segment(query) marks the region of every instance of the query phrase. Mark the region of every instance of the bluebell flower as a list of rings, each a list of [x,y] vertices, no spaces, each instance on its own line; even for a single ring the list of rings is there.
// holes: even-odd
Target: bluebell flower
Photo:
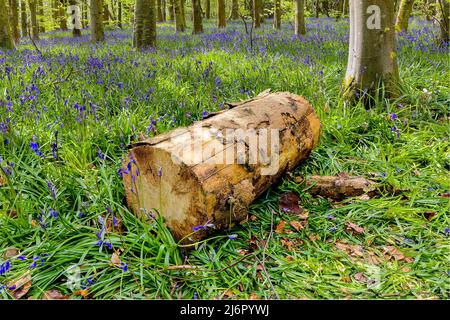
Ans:
[[[444,232],[447,236],[448,235],[450,234],[450,227],[446,227],[444,230]]]
[[[53,184],[49,181],[47,181],[47,185],[50,192],[54,200],[56,200],[56,190]]]
[[[232,235],[228,235],[228,238],[231,240],[236,240],[238,238],[237,234],[230,234]]]
[[[99,147],[98,150],[98,155],[99,159],[103,161],[104,159],[105,161],[105,157],[104,154],[103,154],[101,149]]]
[[[123,272],[127,272],[128,268],[128,265],[126,264],[127,263],[121,262],[120,270],[121,268]]]

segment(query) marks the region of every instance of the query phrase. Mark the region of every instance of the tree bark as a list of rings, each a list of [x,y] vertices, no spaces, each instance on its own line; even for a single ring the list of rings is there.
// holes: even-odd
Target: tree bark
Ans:
[[[156,13],[155,0],[136,0],[135,10],[134,31],[133,43],[135,48],[147,48],[156,46]]]
[[[235,104],[231,104],[232,108],[217,114],[187,128],[180,128],[164,134],[132,144],[130,153],[123,163],[123,180],[128,205],[136,215],[149,217],[153,212],[163,215],[176,240],[186,244],[200,240],[214,230],[224,229],[247,218],[248,206],[284,174],[292,170],[302,161],[307,158],[319,141],[320,129],[320,122],[310,104],[303,98],[290,93],[262,94],[253,99]]]
[[[31,26],[31,35],[34,41],[39,39],[39,30],[37,18],[37,0],[29,0],[28,3],[29,3]]]
[[[441,46],[445,47],[449,47],[450,35],[450,4],[448,1],[444,0],[438,0],[441,12],[440,26],[441,34]]]
[[[231,20],[238,20],[239,18],[239,1],[237,0],[232,0],[231,13]]]
[[[305,20],[304,15],[304,9],[305,5],[304,0],[294,0],[295,10],[295,20],[294,31],[295,35],[302,35],[306,34]]]
[[[44,7],[43,0],[39,0],[38,5],[39,20],[38,24],[39,28],[39,32],[43,33],[45,32],[45,28],[44,24],[45,20]]]
[[[90,9],[91,31],[91,40],[94,42],[98,42],[103,41],[105,36],[104,37],[103,15],[103,1],[101,0],[90,0]]]
[[[21,13],[21,33],[22,37],[24,37],[28,36],[27,21],[26,1],[27,0],[22,0],[20,1]]]
[[[400,32],[401,31],[407,32],[408,31],[409,21],[412,11],[414,2],[414,0],[401,0],[398,13],[396,20],[396,31]]]
[[[168,6],[169,16],[169,21],[175,21],[175,14],[174,1],[177,1],[175,0],[169,0]]]
[[[218,24],[218,28],[222,28],[226,27],[226,21],[225,8],[225,4],[224,0],[217,0],[217,6]]]
[[[200,3],[201,0],[192,0],[193,14],[193,34],[198,34],[203,33],[202,14],[201,10]]]
[[[161,7],[163,22],[167,21],[166,20],[166,0],[161,0]]]
[[[205,0],[205,15],[207,19],[210,19],[210,10],[211,4],[210,0]]]
[[[260,28],[261,26],[261,0],[253,0],[253,27],[256,28]]]
[[[15,48],[15,44],[12,33],[8,15],[8,7],[6,1],[8,0],[0,0],[0,48],[5,49],[13,49]]]
[[[379,94],[380,84],[383,83],[385,91],[387,97],[393,97],[398,96],[400,90],[399,86],[400,82],[397,61],[396,40],[394,20],[394,6],[391,0],[350,0],[350,30],[349,53],[347,70],[343,88],[343,92],[344,98],[350,101],[362,99],[365,103],[367,102],[371,103],[374,97]]]
[[[57,14],[59,22],[59,26],[60,30],[66,30],[68,29],[67,24],[67,20],[65,14],[66,7],[67,3],[67,0],[58,0],[58,9]]]
[[[174,0],[173,4],[174,6],[175,17],[176,31],[179,32],[184,32],[186,27],[186,26],[183,21],[182,10],[181,4],[181,0]]]
[[[73,37],[80,37],[81,35],[81,9],[79,8],[78,3],[76,0],[69,0],[69,5],[72,6],[78,6],[78,10],[80,10],[80,12],[78,14],[75,9],[71,11],[72,23],[73,28],[72,33]],[[80,25],[77,25],[76,22],[76,15],[79,14],[80,21]]]
[[[13,39],[14,39],[16,43],[18,43],[20,38],[19,25],[19,11],[18,0],[11,0],[9,1],[11,14],[10,17],[11,17],[10,21]]]
[[[123,24],[122,11],[122,1],[118,1],[118,26],[121,30],[123,28]]]
[[[163,22],[162,5],[162,0],[157,0],[156,5],[157,3],[157,22]]]
[[[281,0],[275,0],[274,3],[274,13],[273,28],[276,29],[280,29],[281,25]]]

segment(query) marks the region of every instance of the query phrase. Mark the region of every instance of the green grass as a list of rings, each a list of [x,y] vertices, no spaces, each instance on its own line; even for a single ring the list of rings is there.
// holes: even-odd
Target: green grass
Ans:
[[[136,52],[131,49],[131,30],[113,31],[105,45],[93,46],[83,41],[72,44],[60,34],[48,34],[38,43],[44,55],[41,59],[30,43],[20,45],[17,52],[0,56],[6,60],[0,66],[0,99],[6,101],[10,94],[14,112],[8,112],[4,104],[0,110],[1,122],[11,119],[0,143],[1,167],[14,163],[12,176],[4,175],[0,195],[0,264],[5,262],[6,249],[16,248],[26,261],[10,257],[11,270],[0,277],[0,285],[10,285],[30,271],[32,284],[27,296],[40,299],[46,290],[57,289],[75,299],[83,298],[77,288],[71,289],[65,284],[71,266],[80,268],[80,283],[86,282],[89,299],[191,299],[196,292],[199,298],[308,298],[312,299],[423,298],[449,299],[450,293],[450,235],[444,231],[450,224],[449,199],[442,196],[450,187],[448,54],[432,50],[438,30],[420,23],[413,23],[410,40],[402,34],[399,59],[404,95],[396,101],[379,100],[374,108],[366,111],[362,105],[348,106],[340,99],[339,90],[345,72],[348,28],[344,22],[310,19],[307,39],[294,39],[289,26],[278,32],[267,29],[257,32],[255,51],[248,50],[248,40],[240,24],[230,25],[226,32],[215,35],[215,28],[210,23],[205,36],[175,35],[168,25],[159,25],[158,52]],[[125,207],[123,186],[117,172],[127,145],[149,126],[150,118],[164,117],[157,123],[157,134],[199,120],[203,111],[216,112],[224,102],[239,101],[267,89],[295,92],[310,101],[322,122],[321,144],[307,160],[294,171],[293,176],[334,175],[341,172],[374,178],[381,183],[405,191],[400,195],[387,192],[370,200],[348,199],[339,204],[312,197],[288,176],[272,187],[251,206],[249,221],[197,246],[195,250],[187,251],[177,245],[159,217],[149,224],[139,220]],[[304,208],[309,211],[309,225],[298,233],[287,224],[292,233],[279,234],[272,231],[281,220],[290,221],[295,218],[278,210],[278,195],[288,191],[298,191]],[[128,266],[127,272],[110,263],[112,251],[95,245],[100,228],[99,215],[111,220],[112,213],[122,221],[125,231],[111,230],[104,235]],[[39,97],[20,105],[22,90],[33,82],[39,89]],[[356,257],[336,248],[336,242],[363,246],[365,254]],[[385,246],[393,246],[412,261],[396,260],[384,253]],[[347,220],[364,227],[364,234],[354,236],[345,230]],[[38,157],[29,147],[34,135],[45,158]],[[50,148],[58,130],[58,161],[53,160]],[[379,280],[375,286],[359,281],[360,273]],[[104,65],[99,69],[88,67],[88,59],[99,58]],[[73,107],[75,102],[86,105],[87,113],[81,116]],[[0,297],[10,300],[13,291],[3,288]],[[52,196],[46,182],[50,180],[56,189],[56,200]],[[170,270],[173,265],[191,265],[197,268]],[[50,207],[58,211],[58,220],[48,216]],[[32,78],[39,65],[46,71],[43,75]],[[14,67],[10,77],[3,75],[6,65]],[[38,223],[42,209],[44,213],[45,230]],[[105,161],[97,158],[98,147],[106,155]],[[430,221],[423,216],[426,211],[436,213]],[[390,130],[394,124],[399,129],[400,137]],[[35,268],[30,268],[34,257],[39,257]],[[229,240],[228,234],[238,234],[237,240]],[[397,113],[398,119],[390,120],[391,112]],[[152,89],[147,101],[142,97]],[[209,77],[203,74],[209,67]],[[417,45],[429,48],[423,51]]]

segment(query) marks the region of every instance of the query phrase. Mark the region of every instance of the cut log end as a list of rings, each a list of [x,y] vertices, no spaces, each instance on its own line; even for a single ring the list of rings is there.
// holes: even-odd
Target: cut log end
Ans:
[[[247,218],[248,207],[252,202],[284,173],[293,169],[310,154],[319,141],[320,131],[320,122],[309,103],[301,97],[288,93],[266,93],[253,99],[235,104],[231,104],[233,107],[186,128],[180,128],[164,134],[141,141],[131,146],[131,150],[123,163],[123,178],[128,206],[138,215],[162,214],[175,239],[184,243],[193,243],[203,238],[213,231],[226,228]]]

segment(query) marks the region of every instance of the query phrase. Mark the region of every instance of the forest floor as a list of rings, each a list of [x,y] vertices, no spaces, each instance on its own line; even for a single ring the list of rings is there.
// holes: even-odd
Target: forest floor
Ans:
[[[449,54],[436,45],[437,27],[422,21],[414,21],[410,33],[399,35],[399,61],[405,95],[395,101],[379,100],[374,108],[367,110],[360,104],[349,108],[338,96],[347,63],[347,22],[330,19],[308,19],[306,37],[295,38],[292,34],[292,26],[287,24],[279,31],[273,31],[269,25],[255,32],[252,49],[242,23],[232,23],[224,30],[217,31],[213,23],[206,23],[205,34],[193,37],[190,33],[177,35],[169,24],[158,25],[158,51],[135,52],[131,46],[131,30],[108,30],[106,43],[90,45],[87,29],[78,40],[63,32],[46,33],[36,43],[41,53],[25,38],[16,52],[0,53],[0,164],[2,168],[0,200],[0,298],[41,298],[45,297],[162,299],[285,298],[330,299],[402,298],[445,299],[450,298],[449,115]],[[127,145],[142,133],[152,135],[199,120],[205,113],[219,110],[225,103],[252,97],[267,88],[299,94],[311,102],[322,122],[322,142],[308,160],[252,204],[249,222],[222,233],[187,252],[178,247],[159,218],[148,224],[133,216],[125,207],[123,187],[118,172]],[[368,177],[403,192],[399,194],[386,191],[380,197],[348,199],[340,202],[311,197],[294,178],[312,174],[334,175],[344,173]],[[297,192],[308,215],[308,226],[298,231],[289,223],[300,218],[279,210],[279,195],[289,191]],[[349,232],[349,222],[354,224],[353,232]]]

